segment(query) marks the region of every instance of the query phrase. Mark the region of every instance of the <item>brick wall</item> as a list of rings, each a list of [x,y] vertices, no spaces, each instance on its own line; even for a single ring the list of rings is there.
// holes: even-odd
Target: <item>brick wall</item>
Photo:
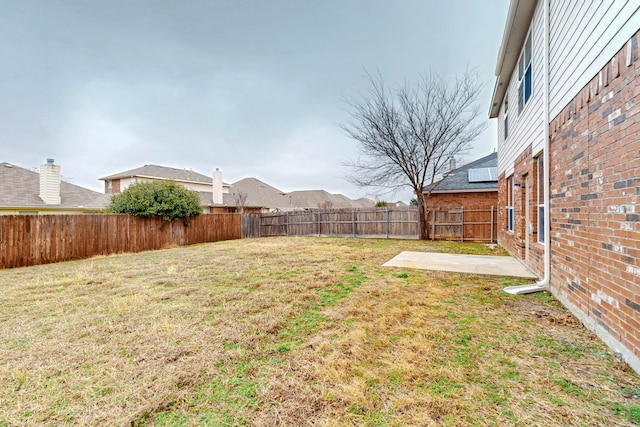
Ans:
[[[467,206],[484,206],[489,207],[493,206],[498,207],[498,191],[492,191],[490,192],[477,192],[455,193],[433,193],[429,196],[428,203],[428,208],[457,208]]]
[[[640,205],[640,65],[638,58],[638,33],[629,44],[625,45],[599,74],[592,79],[550,124],[550,152],[551,288],[554,294],[571,303],[600,329],[640,358]]]
[[[507,190],[507,175],[501,174],[499,178],[499,201],[498,222],[499,226],[498,239],[499,243],[513,255],[519,258],[534,272],[542,278],[544,271],[544,244],[537,243],[538,239],[537,228],[538,221],[537,216],[537,201],[536,194],[537,170],[534,155],[530,144],[518,157],[514,163],[513,179],[514,179],[513,201],[514,211],[513,217],[514,223],[513,231],[508,231]],[[528,226],[527,221],[526,191],[529,191],[528,220]],[[526,246],[528,232],[529,248],[528,254]],[[529,182],[525,187],[525,180]]]
[[[111,183],[112,183],[112,187],[111,194],[116,194],[121,192],[120,189],[120,180],[112,180]],[[104,183],[104,192],[105,194],[109,194],[108,187],[109,180],[105,180]]]

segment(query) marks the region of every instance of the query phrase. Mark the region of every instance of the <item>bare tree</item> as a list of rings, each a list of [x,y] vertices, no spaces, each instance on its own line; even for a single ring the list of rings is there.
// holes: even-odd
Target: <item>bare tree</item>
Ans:
[[[330,200],[324,200],[323,202],[319,203],[318,204],[318,208],[321,209],[331,209],[333,206],[333,202]]]
[[[357,160],[346,164],[353,172],[347,179],[362,187],[375,187],[394,192],[408,185],[415,193],[418,204],[420,223],[420,239],[428,239],[428,234],[426,218],[428,198],[433,190],[436,179],[448,166],[449,160],[466,152],[472,142],[486,128],[486,121],[479,121],[480,113],[477,101],[481,87],[476,74],[467,72],[449,81],[433,73],[423,75],[418,83],[413,86],[408,83],[393,90],[386,89],[380,74],[376,77],[366,74],[370,84],[368,92],[356,98],[347,99],[351,121],[338,125],[359,144],[360,156]]]
[[[245,210],[248,194],[241,191],[238,191],[233,193],[235,203],[239,210],[239,213],[244,213],[244,208]]]

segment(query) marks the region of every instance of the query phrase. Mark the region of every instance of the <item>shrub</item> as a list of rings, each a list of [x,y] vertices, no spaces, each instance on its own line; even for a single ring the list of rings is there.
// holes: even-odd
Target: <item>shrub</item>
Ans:
[[[189,190],[174,182],[160,181],[133,184],[121,193],[113,196],[108,210],[113,213],[121,213],[145,217],[159,216],[165,222],[177,219],[186,218],[201,214],[200,200],[197,193]]]

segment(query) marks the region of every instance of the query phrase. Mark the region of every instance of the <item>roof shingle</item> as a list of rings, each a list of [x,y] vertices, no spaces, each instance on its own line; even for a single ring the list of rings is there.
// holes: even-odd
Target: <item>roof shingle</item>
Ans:
[[[106,207],[110,200],[110,196],[63,181],[60,188],[61,198],[61,205],[48,205],[39,197],[40,191],[40,178],[39,173],[13,165],[4,161],[0,166],[0,207],[42,208],[46,207],[67,208],[95,208],[100,209]]]
[[[489,191],[497,191],[498,187],[497,181],[473,182],[469,182],[468,175],[469,169],[484,168],[488,168],[497,167],[497,154],[495,152],[451,171],[442,179],[433,184],[433,193],[446,192],[459,192],[484,190]],[[425,187],[424,191],[428,191],[429,187]]]

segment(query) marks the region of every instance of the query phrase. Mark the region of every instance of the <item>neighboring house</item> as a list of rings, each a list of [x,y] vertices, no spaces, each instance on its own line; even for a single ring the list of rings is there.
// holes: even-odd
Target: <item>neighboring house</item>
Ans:
[[[363,198],[355,200],[350,199],[341,194],[329,193],[324,190],[300,190],[287,193],[290,196],[292,205],[294,209],[303,209],[307,210],[320,208],[325,209],[355,209],[370,208],[374,206],[375,202],[369,199]]]
[[[262,206],[265,212],[274,211],[308,210],[313,209],[326,208],[337,209],[341,208],[354,209],[372,207],[374,203],[372,200],[364,198],[353,200],[341,194],[332,194],[322,190],[307,190],[288,192],[288,193],[278,189],[256,178],[250,177],[231,184],[231,190],[232,194],[247,194],[247,206]]]
[[[493,153],[459,168],[455,168],[444,174],[443,178],[435,183],[429,188],[433,188],[427,202],[429,208],[459,208],[467,206],[482,207],[498,206],[498,185],[497,162],[497,153]],[[423,192],[428,193],[428,188]]]
[[[10,215],[27,214],[70,214],[97,213],[103,211],[108,204],[110,198],[98,192],[87,189],[61,180],[61,167],[54,164],[54,159],[47,159],[47,163],[40,166],[39,173],[6,162],[0,163],[0,214]]]
[[[409,208],[409,205],[402,201],[396,201],[394,202],[388,202],[387,206],[388,205],[390,207],[405,208]]]
[[[279,210],[290,210],[290,200],[284,192],[258,179],[252,177],[248,177],[233,183],[231,191],[235,198],[242,196],[246,197],[245,206],[262,207],[264,212]]]
[[[104,183],[105,194],[116,194],[122,192],[130,185],[141,182],[166,181],[174,181],[190,190],[198,192],[204,213],[223,212],[233,212],[237,210],[236,202],[230,191],[230,185],[222,181],[222,172],[216,169],[210,177],[189,169],[180,169],[154,165],[144,165],[144,166],[100,178]]]
[[[636,371],[640,372],[640,193],[640,67],[638,46],[640,22],[640,0],[592,2],[512,0],[499,53],[496,82],[489,116],[498,120],[499,224],[499,243],[542,277],[537,288],[546,288],[589,328],[594,331]]]
[[[146,165],[141,167],[100,178],[104,182],[105,194],[112,194],[119,193],[131,185],[138,182],[147,182],[163,180],[176,182],[199,194],[204,213],[245,212],[267,212],[277,210],[316,209],[322,206],[349,208],[357,208],[366,205],[365,199],[351,200],[340,194],[330,194],[323,190],[301,191],[286,193],[271,186],[255,178],[246,178],[232,184],[222,182],[222,172],[216,169],[210,177],[188,169],[179,169],[155,165]],[[369,201],[371,207],[373,202]]]

